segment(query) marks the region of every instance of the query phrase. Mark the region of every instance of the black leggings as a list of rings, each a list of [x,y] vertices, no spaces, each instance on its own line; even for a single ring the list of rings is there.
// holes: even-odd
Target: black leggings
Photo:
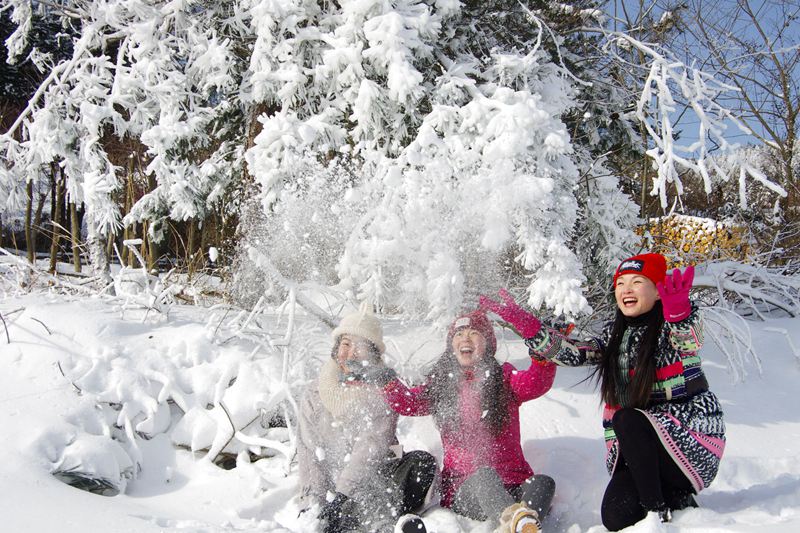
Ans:
[[[688,495],[694,492],[691,483],[665,449],[646,415],[634,408],[622,408],[613,415],[612,424],[619,443],[619,455],[616,466],[603,498],[601,509],[602,522],[609,531],[618,531],[643,519],[647,512],[667,508],[677,509],[678,502],[685,501]]]

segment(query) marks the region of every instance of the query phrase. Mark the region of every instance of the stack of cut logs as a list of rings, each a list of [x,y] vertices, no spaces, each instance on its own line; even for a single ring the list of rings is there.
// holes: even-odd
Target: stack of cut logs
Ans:
[[[747,229],[743,227],[710,219],[683,215],[673,215],[668,217],[650,218],[649,226],[639,226],[637,233],[644,236],[649,234],[650,250],[661,253],[667,257],[670,268],[681,267],[690,264],[696,264],[713,260],[726,259],[742,261],[747,258],[748,252]]]

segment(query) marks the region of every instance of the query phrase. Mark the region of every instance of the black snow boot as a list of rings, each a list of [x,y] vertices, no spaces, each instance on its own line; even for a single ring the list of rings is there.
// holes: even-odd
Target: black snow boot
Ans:
[[[400,517],[395,526],[394,533],[427,533],[427,530],[422,520],[419,516],[412,514],[407,514]]]
[[[667,523],[671,522],[673,517],[672,510],[668,507],[663,507],[656,511],[659,517],[659,521],[663,523]]]
[[[678,491],[671,495],[668,499],[667,503],[670,509],[674,511],[682,510],[688,508],[697,508],[698,505],[691,491]]]
[[[526,480],[521,486],[521,495],[520,502],[525,504],[530,509],[536,511],[539,518],[542,519],[548,514],[555,491],[555,482],[551,477],[541,474],[537,474]]]

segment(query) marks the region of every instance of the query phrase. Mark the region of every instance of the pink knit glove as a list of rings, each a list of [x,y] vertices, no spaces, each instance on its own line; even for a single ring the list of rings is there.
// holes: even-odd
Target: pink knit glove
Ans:
[[[682,275],[679,269],[675,268],[670,276],[668,273],[663,282],[657,283],[657,289],[662,302],[663,314],[666,321],[671,322],[679,322],[688,317],[691,312],[691,305],[689,299],[689,293],[692,286],[694,275],[694,266],[691,265],[687,267]]]
[[[521,308],[504,288],[499,291],[499,295],[505,303],[501,304],[485,296],[481,295],[479,299],[479,304],[481,308],[490,310],[502,318],[514,327],[525,340],[534,336],[541,330],[541,324],[537,317]]]

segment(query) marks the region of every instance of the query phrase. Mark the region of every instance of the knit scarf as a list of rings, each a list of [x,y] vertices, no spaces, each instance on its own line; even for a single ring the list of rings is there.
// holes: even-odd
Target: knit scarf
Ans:
[[[331,359],[325,363],[321,369],[318,381],[320,397],[323,405],[335,418],[341,418],[345,415],[356,411],[374,402],[376,397],[376,391],[374,386],[359,383],[349,384],[340,382],[340,371],[339,366],[335,360]]]

